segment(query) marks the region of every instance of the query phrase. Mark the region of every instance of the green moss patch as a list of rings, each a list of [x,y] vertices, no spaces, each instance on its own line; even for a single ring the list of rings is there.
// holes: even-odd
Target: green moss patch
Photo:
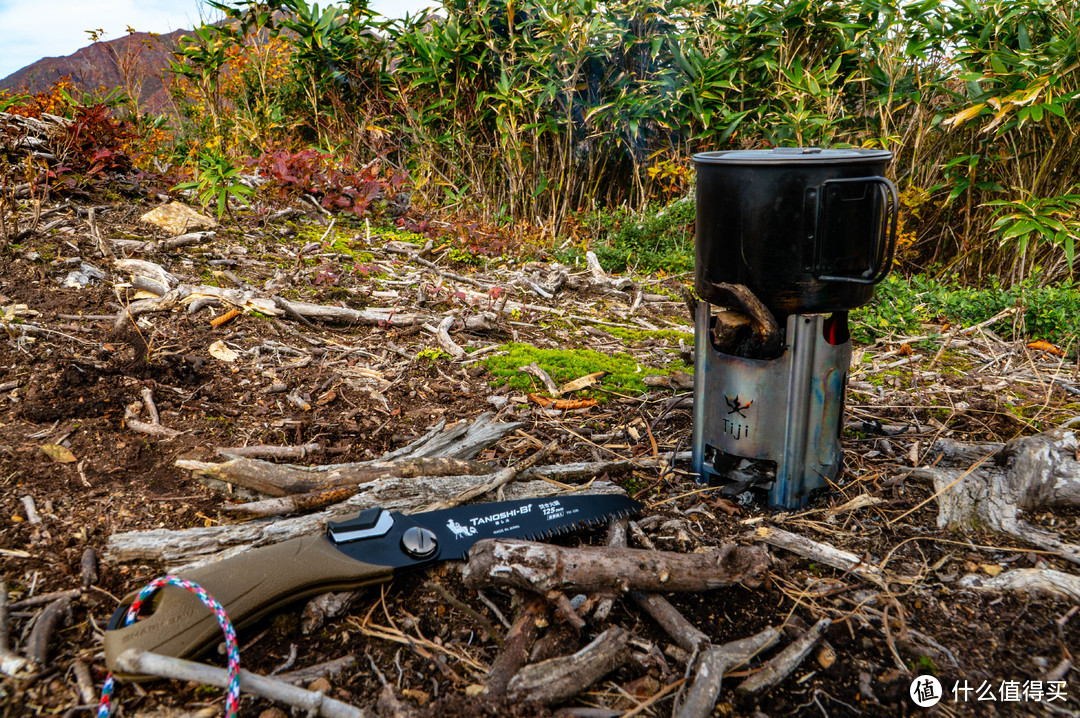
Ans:
[[[644,376],[651,374],[667,375],[677,370],[690,371],[690,367],[680,361],[663,368],[656,368],[641,364],[638,360],[626,353],[606,354],[590,349],[540,349],[524,343],[509,343],[499,348],[507,354],[487,358],[481,362],[492,375],[491,384],[495,386],[509,385],[513,389],[524,392],[542,390],[535,378],[519,370],[534,362],[548,373],[557,384],[562,384],[587,374],[603,371],[610,373],[601,381],[601,386],[608,390],[629,394],[641,394],[650,390],[642,381]],[[601,400],[606,396],[603,392],[590,392],[589,395]]]
[[[640,342],[648,339],[669,340],[676,342],[681,338],[686,344],[693,345],[695,336],[691,333],[668,329],[659,330],[637,329],[632,329],[620,327],[604,326],[603,330],[612,335],[626,341],[635,342]]]

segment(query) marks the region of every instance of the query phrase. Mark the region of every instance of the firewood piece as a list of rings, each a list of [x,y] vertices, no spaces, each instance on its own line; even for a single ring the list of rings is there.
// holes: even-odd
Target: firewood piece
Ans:
[[[668,601],[660,595],[635,591],[630,593],[631,599],[647,612],[668,634],[680,647],[692,654],[702,645],[709,642],[708,636],[694,626]]]
[[[780,353],[780,328],[775,318],[765,305],[758,299],[748,287],[740,284],[721,283],[712,283],[712,288],[719,293],[722,299],[719,303],[725,306],[741,310],[751,317],[754,327],[754,335],[745,350],[737,353],[746,357],[765,359],[773,358]]]
[[[713,344],[717,350],[725,354],[734,355],[739,354],[741,346],[745,344],[753,330],[753,323],[750,317],[741,311],[722,309],[713,314],[714,320],[711,330]]]
[[[1075,431],[1067,429],[1055,429],[1039,435],[1014,439],[1004,445],[988,444],[977,448],[948,441],[938,441],[934,448],[944,455],[938,467],[913,470],[912,476],[932,478],[939,507],[937,522],[940,528],[954,525],[963,527],[978,526],[1013,535],[1044,549],[1060,553],[1067,560],[1080,565],[1080,545],[1062,541],[1056,534],[1037,527],[1020,518],[1021,514],[1055,506],[1080,506],[1080,442]],[[969,458],[981,448],[988,450],[972,464]],[[962,462],[963,468],[942,467],[946,463],[955,463],[954,456]]]
[[[992,578],[975,574],[962,577],[958,582],[960,586],[990,591],[1013,591],[1030,594],[1045,594],[1059,596],[1075,601],[1080,601],[1080,577],[1063,572],[1050,569],[1012,569]]]
[[[80,562],[80,586],[84,591],[97,582],[99,578],[97,556],[93,547],[87,547],[83,552]]]
[[[484,693],[491,696],[500,696],[505,694],[509,682],[526,662],[530,648],[537,638],[540,628],[548,622],[548,604],[533,594],[524,594],[517,616],[505,638],[502,651],[493,662],[485,680]]]
[[[280,680],[258,675],[242,669],[239,673],[241,694],[252,694],[297,707],[328,718],[370,718],[371,714],[364,710],[326,696],[320,692],[314,692],[292,686]],[[128,648],[117,657],[117,667],[126,672],[134,674],[152,675],[225,688],[229,684],[229,678],[226,670],[194,662]]]
[[[147,241],[120,239],[111,239],[112,244],[128,252],[145,252],[166,251],[204,243],[210,240],[217,234],[213,231],[202,231],[179,235],[170,239]]]
[[[354,486],[385,478],[410,478],[424,476],[488,475],[491,469],[485,464],[468,460],[441,457],[408,459],[362,466],[347,466],[327,471],[314,468],[274,463],[257,459],[239,458],[216,464],[212,463],[178,460],[176,466],[194,471],[197,476],[241,486],[272,497],[301,494],[348,486]]]
[[[822,637],[831,624],[831,619],[822,618],[799,637],[766,663],[760,671],[750,676],[737,687],[737,691],[746,694],[753,694],[770,688],[781,682],[797,668]]]
[[[316,454],[321,454],[325,449],[324,445],[315,442],[299,446],[278,446],[256,445],[241,447],[222,447],[217,449],[217,454],[226,458],[295,459],[304,459]]]
[[[318,513],[285,519],[257,520],[234,525],[224,525],[176,530],[160,529],[113,534],[109,537],[105,554],[106,559],[113,562],[156,560],[164,561],[170,571],[179,571],[238,554],[255,547],[325,531],[327,521],[339,521],[361,510],[374,507],[411,512],[427,502],[452,498],[478,482],[478,477],[420,477],[412,479],[391,479],[365,484],[352,498]],[[544,481],[518,482],[504,487],[505,499],[512,499],[566,495],[565,491],[552,491],[552,485]],[[596,481],[589,485],[588,494],[625,493],[623,489],[609,482]]]
[[[784,530],[769,526],[762,526],[750,535],[753,539],[766,542],[770,545],[790,551],[810,560],[844,571],[881,586],[887,584],[887,576],[878,566],[865,563],[858,555],[834,547],[830,545],[800,536]]]
[[[730,544],[710,552],[690,554],[623,548],[603,547],[566,548],[547,544],[522,541],[487,539],[475,543],[462,574],[465,585],[474,589],[492,585],[510,586],[545,594],[552,590],[624,592],[632,590],[659,591],[702,591],[740,583],[752,587],[760,585],[768,565],[767,555],[761,547],[741,547]]]
[[[53,602],[62,599],[72,599],[81,596],[82,592],[80,589],[65,590],[50,592],[41,594],[17,601],[9,606],[11,609],[20,610]]]
[[[699,654],[698,658],[689,674],[694,676],[693,682],[682,703],[672,715],[676,718],[705,718],[712,715],[720,693],[724,673],[744,663],[754,656],[770,647],[778,641],[780,634],[775,628],[769,627],[753,636],[718,646],[709,646]]]
[[[69,612],[71,599],[66,597],[56,600],[48,605],[37,619],[27,641],[26,654],[36,663],[40,666],[45,666],[47,662],[49,643],[58,625],[66,619]]]
[[[510,699],[550,704],[576,695],[610,672],[620,667],[629,657],[629,633],[619,627],[611,627],[575,654],[551,659],[524,667],[510,681],[507,688]]]
[[[449,331],[456,318],[452,315],[444,318],[438,326],[436,336],[439,346],[456,360],[460,360],[467,357],[467,352],[450,338]]]

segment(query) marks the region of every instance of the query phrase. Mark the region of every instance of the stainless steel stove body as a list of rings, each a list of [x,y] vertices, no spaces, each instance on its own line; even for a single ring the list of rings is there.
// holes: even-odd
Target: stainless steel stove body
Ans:
[[[772,360],[755,360],[717,352],[711,340],[712,307],[706,302],[699,302],[695,322],[695,382],[692,466],[702,483],[725,485],[725,493],[740,494],[751,489],[767,491],[770,507],[795,508],[804,504],[812,490],[826,488],[839,472],[842,457],[840,434],[847,374],[851,356],[851,343],[844,326],[843,343],[831,343],[825,332],[825,315],[788,315],[782,356]]]

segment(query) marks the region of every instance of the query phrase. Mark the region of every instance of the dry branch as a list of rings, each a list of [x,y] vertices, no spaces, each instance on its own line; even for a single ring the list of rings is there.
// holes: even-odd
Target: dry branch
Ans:
[[[167,439],[175,438],[184,432],[168,428],[159,424],[144,422],[138,418],[143,406],[141,401],[129,403],[125,409],[124,420],[125,425],[133,431]]]
[[[452,340],[449,334],[449,330],[452,326],[455,320],[454,315],[449,315],[442,320],[438,326],[436,335],[439,346],[456,360],[464,359],[467,355],[466,351]]]
[[[294,706],[328,718],[368,718],[371,714],[361,709],[328,697],[321,693],[298,688],[282,681],[262,676],[240,669],[240,685],[241,693],[255,694],[270,700]],[[229,682],[227,670],[185,660],[164,656],[135,649],[127,649],[117,657],[117,667],[126,672],[139,675],[152,675],[178,680],[189,681],[225,688]]]
[[[831,624],[831,620],[823,617],[818,622],[766,663],[761,670],[743,681],[736,689],[742,693],[753,694],[770,688],[781,682],[796,669],[819,641]]]
[[[1064,597],[1076,601],[1080,601],[1080,577],[1051,569],[1014,569],[991,578],[974,574],[965,576],[958,581],[961,586],[991,591],[1014,591],[1031,594],[1045,594]]]
[[[303,459],[315,454],[320,454],[326,449],[323,445],[315,442],[299,446],[277,446],[255,445],[240,447],[223,447],[217,449],[218,455],[228,458],[235,458],[294,459],[298,458]]]
[[[634,591],[630,593],[631,599],[649,614],[668,634],[675,641],[678,646],[691,653],[695,652],[700,646],[709,642],[708,636],[694,626],[668,601],[660,595]]]
[[[502,651],[492,664],[485,681],[484,693],[490,695],[501,695],[505,693],[510,680],[526,662],[529,652],[539,633],[541,626],[547,624],[548,608],[545,602],[533,594],[525,594],[522,599],[518,614],[505,638]]]
[[[560,657],[527,666],[511,679],[507,687],[510,699],[550,704],[577,695],[605,675],[621,666],[629,656],[629,633],[619,627],[611,627],[579,651],[569,656]]]
[[[792,552],[803,557],[835,568],[884,587],[888,581],[912,582],[911,578],[888,575],[877,566],[865,563],[859,555],[833,547],[828,544],[812,540],[775,527],[765,526],[759,528],[749,537]]]
[[[729,544],[717,550],[704,553],[686,554],[612,547],[567,548],[533,542],[486,539],[474,544],[463,572],[464,584],[471,589],[491,585],[509,586],[545,594],[553,590],[567,590],[624,593],[631,590],[658,591],[702,591],[741,583],[752,587],[759,585],[768,566],[767,554],[759,547],[741,547]]]
[[[693,682],[681,704],[673,714],[677,718],[705,718],[712,715],[720,693],[724,673],[746,662],[759,653],[767,649],[777,642],[780,632],[770,627],[755,635],[719,646],[709,646],[701,652],[689,672],[694,677]]]
[[[238,458],[219,464],[184,460],[177,460],[176,465],[180,468],[191,470],[198,476],[241,486],[271,497],[301,494],[368,483],[377,479],[477,475],[490,473],[489,467],[481,463],[468,460],[441,457],[437,458],[413,458],[373,464],[355,465],[341,465],[336,468],[324,470],[319,467],[306,467],[276,464],[258,459]]]
[[[40,666],[45,666],[47,662],[49,644],[58,625],[65,621],[70,610],[71,598],[63,597],[49,604],[42,612],[35,622],[26,644],[26,654]]]

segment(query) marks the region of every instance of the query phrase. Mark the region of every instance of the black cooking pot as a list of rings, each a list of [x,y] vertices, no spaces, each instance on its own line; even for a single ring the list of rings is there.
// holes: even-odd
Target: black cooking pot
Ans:
[[[870,301],[874,288],[890,271],[896,241],[897,195],[895,185],[883,176],[893,153],[881,150],[796,148],[697,153],[693,158],[697,173],[695,287],[699,297],[717,305],[725,303],[713,283],[745,284],[778,317],[799,313],[823,313],[853,309]]]

